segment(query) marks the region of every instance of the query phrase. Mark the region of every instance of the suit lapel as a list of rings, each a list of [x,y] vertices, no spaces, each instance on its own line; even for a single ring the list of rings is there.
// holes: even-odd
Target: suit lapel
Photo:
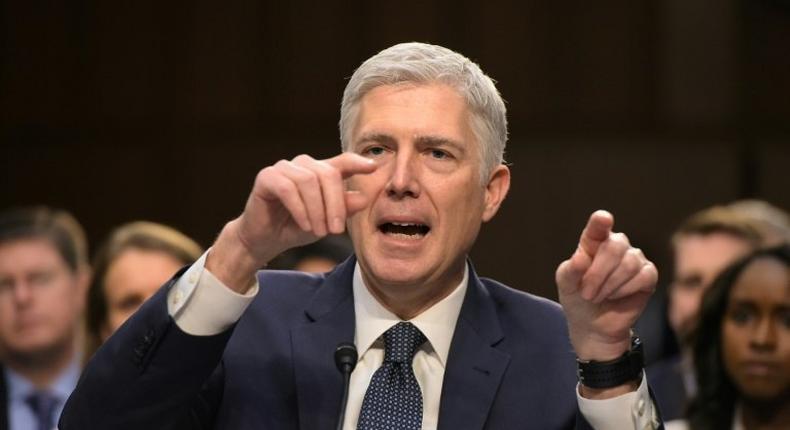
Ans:
[[[475,273],[470,264],[469,284],[456,327],[447,361],[441,397],[438,430],[465,429],[483,429],[490,409],[503,376],[510,360],[511,356],[493,347],[502,340],[503,335],[492,298]]]
[[[334,428],[339,411],[342,393],[342,378],[334,363],[334,352],[339,342],[354,342],[354,309],[352,287],[352,282],[355,260],[353,256],[340,265],[326,279],[306,308],[307,323],[296,327],[291,331],[300,428],[307,430]]]

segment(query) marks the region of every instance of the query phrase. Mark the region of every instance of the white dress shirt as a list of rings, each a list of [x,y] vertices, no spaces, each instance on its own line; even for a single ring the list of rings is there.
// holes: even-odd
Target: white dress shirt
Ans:
[[[446,362],[455,328],[467,287],[468,268],[465,269],[462,281],[449,295],[410,321],[425,335],[427,341],[416,351],[413,362],[413,369],[423,395],[423,429],[437,429],[440,400]],[[355,430],[366,390],[374,373],[383,364],[384,354],[383,333],[402,320],[379,303],[364,284],[358,263],[354,269],[353,287],[355,314],[355,343],[360,357],[357,365],[351,376],[346,416],[344,418],[344,430]]]
[[[259,290],[257,280],[245,295],[239,294],[225,286],[205,268],[205,259],[210,249],[178,279],[168,295],[168,310],[181,330],[194,335],[210,335],[217,334],[227,329],[240,318]],[[423,395],[423,429],[437,429],[441,390],[447,357],[468,282],[468,266],[462,281],[452,293],[410,321],[423,332],[427,340],[414,356],[413,367]],[[355,343],[361,357],[351,377],[346,415],[344,419],[344,430],[354,430],[367,386],[373,374],[383,361],[384,352],[381,334],[401,320],[382,306],[366,289],[358,264],[354,271],[353,289],[355,312]],[[637,390],[611,399],[593,400],[581,397],[577,388],[577,399],[581,412],[594,429],[652,429],[657,427],[656,412],[643,374],[642,382]]]

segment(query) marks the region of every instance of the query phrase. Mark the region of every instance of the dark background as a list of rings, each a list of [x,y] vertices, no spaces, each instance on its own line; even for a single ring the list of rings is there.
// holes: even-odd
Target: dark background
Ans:
[[[507,153],[514,174],[512,191],[497,219],[485,226],[473,254],[479,272],[540,295],[555,297],[552,272],[574,249],[580,231],[593,209],[607,208],[617,216],[617,229],[624,231],[656,261],[666,282],[670,273],[667,239],[675,226],[693,210],[743,197],[762,197],[787,210],[790,201],[790,6],[779,0],[553,1],[315,2],[261,1],[90,1],[2,1],[0,45],[0,209],[16,205],[43,204],[70,209],[86,227],[93,247],[117,224],[142,218],[174,225],[207,247],[225,222],[240,213],[256,172],[277,160],[305,153],[324,158],[340,151],[336,125],[343,86],[357,65],[374,53],[397,42],[417,40],[445,45],[474,59],[495,80],[508,103],[511,137]]]

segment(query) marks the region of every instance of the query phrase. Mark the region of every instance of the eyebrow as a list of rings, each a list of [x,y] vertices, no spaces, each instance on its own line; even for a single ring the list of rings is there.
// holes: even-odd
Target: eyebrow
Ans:
[[[373,132],[364,134],[355,142],[355,146],[365,143],[373,142],[377,143],[388,144],[396,144],[396,139],[389,135],[382,133]]]
[[[463,153],[466,152],[464,145],[457,141],[446,137],[431,135],[422,135],[415,138],[415,143],[419,146],[450,146]],[[393,145],[397,143],[396,139],[390,135],[383,133],[373,132],[364,134],[356,141],[355,146],[370,142]]]
[[[462,153],[465,153],[465,147],[459,142],[455,140],[440,136],[427,135],[425,136],[419,136],[416,140],[416,144],[420,146],[448,146],[454,148]]]
[[[732,301],[730,302],[729,307],[736,308],[742,307],[746,307],[752,309],[756,309],[760,308],[759,304],[754,300],[750,298],[741,298],[733,297]],[[786,302],[777,302],[772,304],[772,308],[774,311],[785,312],[790,310],[790,303]]]

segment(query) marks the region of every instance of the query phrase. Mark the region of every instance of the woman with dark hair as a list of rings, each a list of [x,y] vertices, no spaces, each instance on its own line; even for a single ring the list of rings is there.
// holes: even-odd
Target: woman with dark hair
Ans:
[[[102,343],[179,269],[184,266],[192,263],[200,257],[202,249],[196,242],[171,227],[155,223],[142,221],[126,224],[116,229],[99,249],[94,259],[94,276],[88,291],[88,302],[86,314],[86,335],[85,358],[89,359]]]
[[[719,430],[790,429],[790,246],[784,245],[779,247],[756,251],[725,269],[716,279],[703,300],[699,321],[694,340],[694,358],[698,387],[697,396],[688,407],[687,421],[675,421],[667,423],[666,429]]]

